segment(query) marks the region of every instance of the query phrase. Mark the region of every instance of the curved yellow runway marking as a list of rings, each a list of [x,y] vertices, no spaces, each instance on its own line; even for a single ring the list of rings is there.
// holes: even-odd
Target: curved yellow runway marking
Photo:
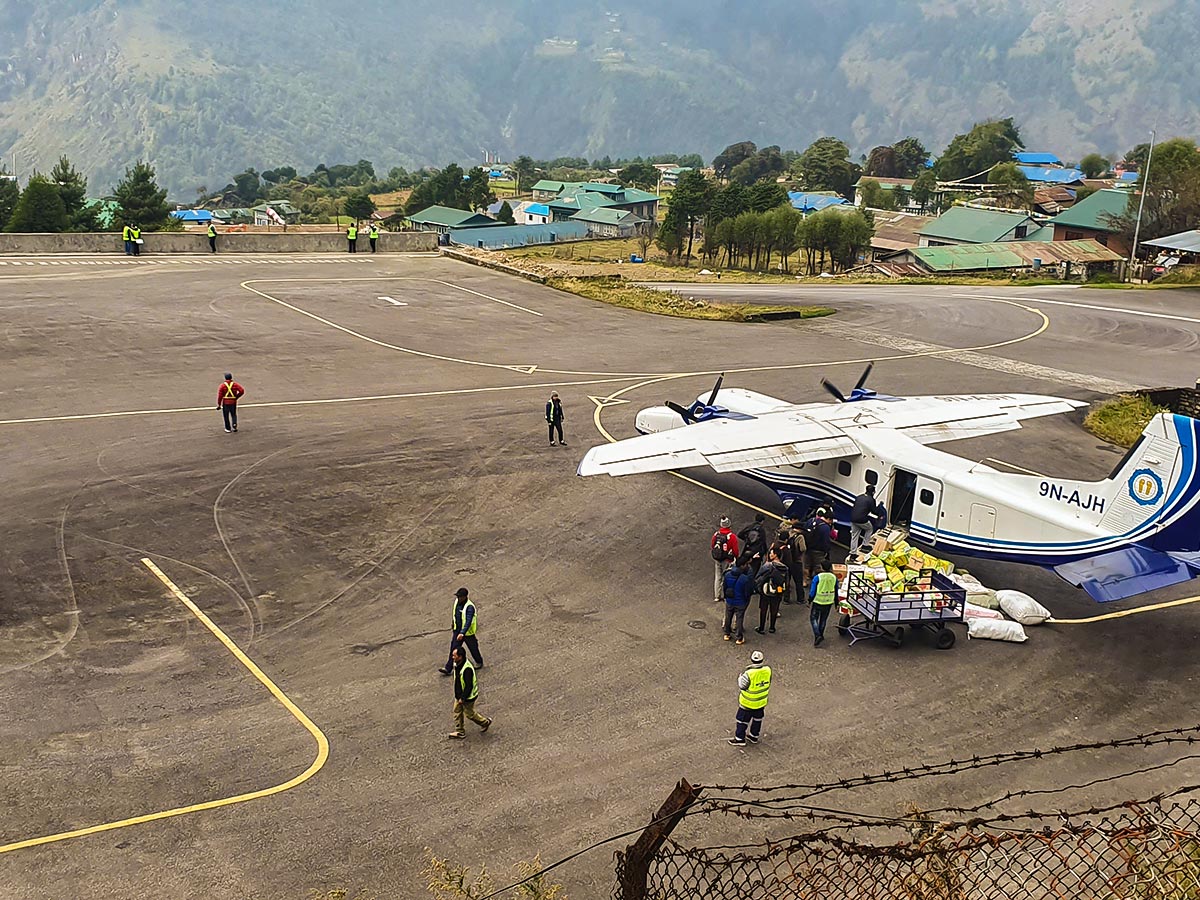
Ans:
[[[303,711],[201,610],[148,558],[142,558],[142,562],[167,588],[229,651],[313,737],[317,747],[317,755],[311,764],[302,772],[282,783],[271,787],[229,797],[189,805],[11,843],[0,845],[0,854],[26,848],[59,842],[155,821],[257,800],[287,791],[309,780],[325,765],[330,751],[328,739]]]
[[[1070,619],[1053,618],[1049,621],[1054,624],[1087,624],[1123,618],[1148,612],[1200,602],[1200,596],[1186,598],[1102,614],[1090,617]]]

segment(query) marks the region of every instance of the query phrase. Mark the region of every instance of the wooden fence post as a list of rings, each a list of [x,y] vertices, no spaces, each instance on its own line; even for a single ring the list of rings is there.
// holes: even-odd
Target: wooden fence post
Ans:
[[[693,786],[685,779],[681,779],[656,813],[647,827],[633,844],[629,845],[625,852],[624,868],[621,879],[621,900],[645,900],[650,865],[654,857],[688,809],[700,796],[702,788]]]

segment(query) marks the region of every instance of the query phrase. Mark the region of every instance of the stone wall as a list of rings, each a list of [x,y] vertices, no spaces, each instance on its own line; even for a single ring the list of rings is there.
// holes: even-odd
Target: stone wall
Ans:
[[[1173,412],[1178,413],[1194,418],[1200,418],[1200,389],[1194,388],[1160,388],[1140,391],[1139,393],[1149,398],[1154,404],[1165,407]]]
[[[347,240],[342,232],[281,232],[267,234],[255,233],[231,233],[218,235],[218,253],[347,253]],[[0,233],[0,255],[44,255],[82,253],[123,253],[123,242],[119,233],[12,234]],[[202,233],[174,232],[143,232],[142,253],[149,255],[160,254],[209,254],[208,238]],[[381,232],[378,243],[379,252],[435,252],[437,248],[437,234],[430,232]],[[365,230],[360,232],[358,243],[359,252],[370,252]]]

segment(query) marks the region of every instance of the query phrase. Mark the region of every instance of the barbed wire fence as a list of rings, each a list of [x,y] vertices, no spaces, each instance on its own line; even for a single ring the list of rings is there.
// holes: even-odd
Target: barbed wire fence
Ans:
[[[1200,900],[1200,782],[1109,804],[1019,810],[1014,807],[1035,797],[1063,799],[1075,792],[1120,789],[1152,773],[1175,773],[1200,759],[1199,725],[1099,741],[950,760],[808,784],[694,786],[681,780],[637,841],[616,853],[615,900],[734,900],[1008,900],[1112,898],[1119,900]],[[835,792],[852,795],[873,786],[919,784],[979,770],[1024,765],[1064,756],[1074,772],[1082,768],[1073,756],[1087,756],[1089,770],[1098,768],[1105,750],[1138,757],[1138,765],[1125,761],[1114,771],[1047,787],[1010,790],[972,806],[911,807],[892,815],[836,808],[813,801]],[[794,822],[798,831],[739,844],[685,844],[670,838],[671,830],[684,819],[701,830],[717,816]]]

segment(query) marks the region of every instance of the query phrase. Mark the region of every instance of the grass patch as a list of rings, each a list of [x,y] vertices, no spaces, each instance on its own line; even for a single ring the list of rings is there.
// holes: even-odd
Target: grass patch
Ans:
[[[694,319],[743,322],[761,321],[769,317],[789,312],[793,318],[815,318],[833,314],[835,310],[822,306],[798,307],[758,304],[712,303],[702,300],[694,300],[672,293],[624,283],[617,280],[589,280],[573,278],[552,278],[546,282],[548,286],[594,300],[629,309],[661,315]]]
[[[1148,397],[1136,394],[1122,394],[1094,406],[1084,419],[1084,429],[1104,440],[1127,448],[1133,445],[1153,417],[1166,409],[1153,403]]]
[[[1180,266],[1153,282],[1148,284],[1115,282],[1106,282],[1086,283],[1085,287],[1101,289],[1118,290],[1148,290],[1182,288],[1200,288],[1200,266]]]

